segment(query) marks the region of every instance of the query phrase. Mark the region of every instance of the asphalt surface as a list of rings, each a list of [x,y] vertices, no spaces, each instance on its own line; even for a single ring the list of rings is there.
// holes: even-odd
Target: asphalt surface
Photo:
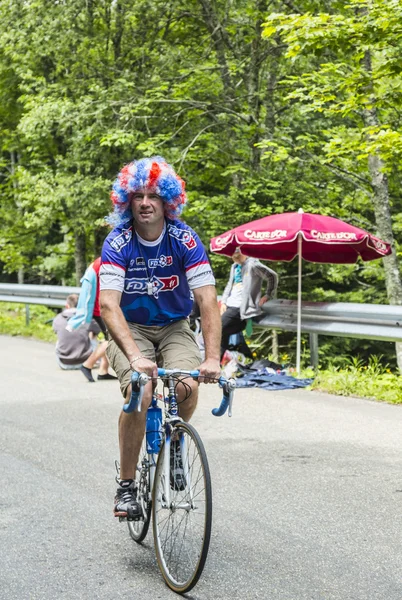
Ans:
[[[210,550],[203,576],[187,597],[192,599],[345,600],[402,600],[402,407],[299,390],[277,392],[237,389],[233,417],[214,418],[210,409],[220,403],[220,391],[214,386],[203,386],[193,423],[202,436],[208,453],[213,483],[214,519]],[[164,584],[155,559],[151,532],[142,547],[135,544],[129,537],[126,525],[116,522],[112,514],[114,490],[114,460],[117,456],[117,421],[122,401],[116,381],[88,383],[80,372],[64,372],[58,369],[51,344],[0,335],[0,600],[117,599],[167,599],[177,597]]]

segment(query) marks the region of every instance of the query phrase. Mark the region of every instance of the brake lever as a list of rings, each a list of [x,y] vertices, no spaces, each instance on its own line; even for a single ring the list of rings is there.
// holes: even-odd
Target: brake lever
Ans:
[[[145,373],[140,373],[133,371],[131,379],[132,387],[132,391],[129,403],[123,404],[123,412],[130,413],[134,411],[141,412],[141,407],[144,390],[146,383],[150,380],[149,376]]]
[[[223,390],[223,398],[219,407],[211,410],[214,416],[223,416],[228,408],[228,416],[231,417],[232,415],[232,407],[234,392],[235,387],[236,389],[236,379],[232,378],[228,380],[220,376],[219,381],[220,388],[221,386]]]

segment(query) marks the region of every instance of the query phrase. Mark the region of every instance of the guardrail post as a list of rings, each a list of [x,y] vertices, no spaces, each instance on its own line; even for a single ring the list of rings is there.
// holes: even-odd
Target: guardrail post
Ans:
[[[316,369],[318,368],[318,334],[314,333],[310,333],[309,335],[310,343],[310,357],[312,366]]]
[[[26,325],[29,326],[30,322],[30,311],[29,304],[25,304],[25,317]]]

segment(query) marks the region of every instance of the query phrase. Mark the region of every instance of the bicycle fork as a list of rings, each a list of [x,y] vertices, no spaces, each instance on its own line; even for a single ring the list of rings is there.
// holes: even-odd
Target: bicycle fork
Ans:
[[[170,479],[171,467],[170,463],[172,436],[171,435],[171,427],[167,425],[166,432],[163,471],[163,486],[164,490],[161,500],[161,507],[165,509],[176,510],[184,510],[188,511],[196,509],[198,507],[194,504],[193,491],[191,483],[189,459],[187,445],[185,436],[179,435],[180,448],[183,466],[184,478],[186,485],[184,492],[185,497],[180,501],[174,501],[177,496],[177,492],[172,494],[173,491],[170,486]]]

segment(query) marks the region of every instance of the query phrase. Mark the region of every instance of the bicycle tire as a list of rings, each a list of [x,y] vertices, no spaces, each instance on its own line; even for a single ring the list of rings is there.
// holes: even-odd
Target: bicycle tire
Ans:
[[[205,449],[201,439],[195,428],[187,423],[179,423],[174,427],[172,437],[179,436],[182,448],[186,448],[183,458],[185,483],[185,489],[172,489],[173,484],[169,480],[170,492],[170,506],[163,506],[164,500],[165,479],[164,466],[165,443],[163,443],[158,459],[153,489],[152,506],[153,531],[155,548],[158,565],[166,583],[175,593],[185,593],[193,588],[201,575],[205,565],[210,542],[212,518],[212,493],[210,473]],[[170,479],[172,475],[170,466],[169,475]]]
[[[144,437],[140,452],[140,459],[137,466],[135,479],[137,488],[137,499],[141,504],[143,508],[144,518],[137,521],[127,521],[129,533],[131,537],[135,542],[140,543],[144,540],[148,532],[150,524],[152,509],[152,504],[150,490],[150,473],[149,468],[144,468],[144,461],[148,462],[148,455],[146,451],[146,442]]]

